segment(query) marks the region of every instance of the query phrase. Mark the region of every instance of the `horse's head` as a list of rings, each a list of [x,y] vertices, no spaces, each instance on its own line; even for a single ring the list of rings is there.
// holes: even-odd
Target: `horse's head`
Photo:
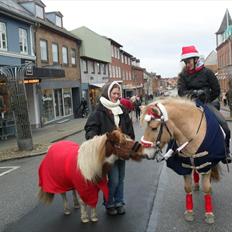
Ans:
[[[128,136],[122,133],[120,129],[116,129],[111,132],[107,133],[107,138],[108,148],[110,148],[110,153],[112,153],[120,158],[127,160],[128,159],[139,160],[143,158],[143,148],[141,144],[141,143],[138,142],[133,140]]]
[[[159,153],[166,143],[168,143],[172,137],[172,132],[168,126],[167,124],[168,120],[168,114],[166,108],[160,103],[154,103],[156,104],[151,104],[145,107],[142,114],[141,120],[146,123],[145,132],[144,130],[144,135],[141,139],[142,146],[145,148],[143,153],[147,154],[147,158],[151,159],[154,158]]]

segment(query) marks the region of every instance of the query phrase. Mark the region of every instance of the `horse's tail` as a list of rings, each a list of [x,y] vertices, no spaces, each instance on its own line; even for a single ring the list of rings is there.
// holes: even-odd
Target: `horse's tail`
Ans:
[[[216,165],[211,168],[211,179],[214,181],[219,181],[220,179],[220,165],[218,164]]]
[[[54,194],[53,193],[49,193],[45,192],[40,188],[38,195],[39,200],[41,201],[45,204],[51,204],[54,198]]]

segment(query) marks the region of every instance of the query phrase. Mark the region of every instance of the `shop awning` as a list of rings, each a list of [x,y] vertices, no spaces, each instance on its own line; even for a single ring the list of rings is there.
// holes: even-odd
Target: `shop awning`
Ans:
[[[101,88],[106,84],[104,83],[89,83],[89,85],[96,87]]]

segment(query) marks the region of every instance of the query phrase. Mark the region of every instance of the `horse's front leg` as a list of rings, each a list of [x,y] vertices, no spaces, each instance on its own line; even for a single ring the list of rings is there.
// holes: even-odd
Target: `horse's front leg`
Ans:
[[[82,223],[87,223],[89,222],[89,218],[87,210],[87,206],[80,197],[79,199],[80,207],[81,215],[81,219]]]
[[[79,209],[80,208],[77,196],[76,190],[74,190],[76,189],[72,190],[73,199],[74,207],[75,209]]]
[[[68,205],[67,196],[66,198],[66,193],[61,193],[62,198],[63,200],[64,214],[66,215],[70,215],[71,213],[71,211]]]
[[[92,222],[97,222],[98,220],[96,209],[97,208],[91,208],[91,217],[90,215],[91,219]]]
[[[185,175],[184,178],[184,186],[186,194],[186,209],[184,215],[186,221],[193,221],[194,219],[193,205],[192,192],[192,178],[191,174],[189,175]]]
[[[210,172],[206,174],[203,174],[202,177],[202,186],[204,194],[205,206],[205,221],[209,224],[213,224],[214,222],[214,218],[212,202],[211,193],[211,184],[210,177],[211,173]]]

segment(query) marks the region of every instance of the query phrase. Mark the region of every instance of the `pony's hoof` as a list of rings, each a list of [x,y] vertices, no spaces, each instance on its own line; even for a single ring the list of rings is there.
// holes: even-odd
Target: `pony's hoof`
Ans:
[[[190,222],[194,221],[194,215],[193,211],[185,211],[184,216],[185,220],[189,222]]]
[[[94,222],[98,222],[98,218],[96,217],[91,217],[91,221]]]
[[[213,219],[215,218],[213,213],[206,213],[205,216],[205,222],[208,224],[214,224],[215,220]]]
[[[71,214],[71,210],[69,209],[65,209],[64,211],[64,215],[70,215]]]
[[[89,218],[85,217],[83,218],[81,218],[81,222],[84,223],[84,224],[89,222]]]
[[[200,187],[199,184],[195,184],[194,187],[194,191],[199,191]]]

